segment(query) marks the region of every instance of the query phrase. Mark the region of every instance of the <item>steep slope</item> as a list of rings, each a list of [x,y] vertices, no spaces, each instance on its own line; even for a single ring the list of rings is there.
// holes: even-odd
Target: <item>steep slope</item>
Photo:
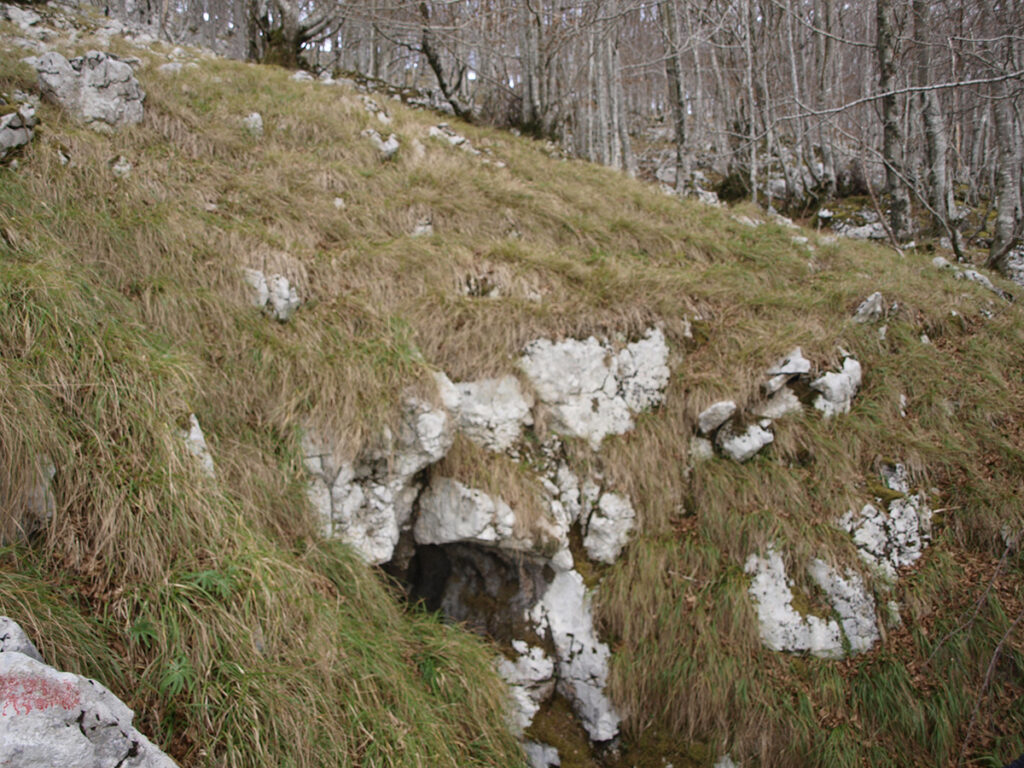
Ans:
[[[403,601],[404,592],[340,541],[324,539],[308,495],[303,438],[312,423],[337,437],[339,457],[352,461],[387,428],[397,433],[409,397],[435,404],[437,371],[460,383],[522,372],[521,355],[536,339],[608,339],[609,350],[659,327],[671,353],[663,404],[637,416],[634,430],[597,441],[563,435],[560,456],[579,477],[597,477],[633,502],[638,527],[614,564],[589,561],[574,530],[570,542],[612,655],[609,694],[624,722],[619,746],[593,752],[561,698],[545,704],[527,735],[560,748],[563,764],[709,765],[723,755],[758,765],[939,765],[966,757],[994,765],[1023,751],[1020,560],[1024,322],[1018,305],[932,264],[932,253],[897,253],[792,229],[751,209],[731,212],[669,197],[609,170],[551,157],[540,144],[472,126],[455,126],[475,152],[453,143],[434,115],[375,97],[375,108],[347,85],[294,81],[289,72],[113,39],[101,46],[81,19],[82,39],[47,43],[71,55],[97,47],[141,59],[136,73],[147,95],[142,123],[101,136],[44,101],[37,137],[0,171],[0,452],[7,546],[0,561],[0,609],[29,631],[49,662],[102,680],[139,713],[136,724],[184,765],[516,765],[525,759],[505,724],[506,691],[494,668],[495,645]],[[537,489],[523,462],[459,442],[440,466],[421,467],[526,507]],[[832,659],[766,648],[754,587],[780,568],[796,633],[835,626]],[[870,567],[856,533],[869,503],[893,520],[913,497],[929,510],[930,530],[911,558],[905,536],[891,572]],[[772,443],[742,463],[726,456],[727,435],[757,425],[769,369],[799,345],[808,371],[783,374],[804,406],[771,422]],[[844,358],[859,361],[862,382],[847,411],[827,416],[813,406],[819,374],[842,369]],[[285,277],[301,305],[283,292],[287,323],[253,307],[244,268]],[[872,607],[861,647],[826,574],[865,585]],[[9,42],[0,53],[0,92],[38,92],[36,73]],[[700,413],[728,399],[738,414],[715,434],[719,449],[698,442]],[[193,413],[205,436],[213,472],[195,460],[183,438]],[[387,160],[364,130],[394,133],[400,146]],[[14,531],[34,507],[46,520],[29,540]],[[874,315],[854,323],[857,306],[876,290],[883,296]],[[540,409],[532,433],[540,442],[558,427]]]

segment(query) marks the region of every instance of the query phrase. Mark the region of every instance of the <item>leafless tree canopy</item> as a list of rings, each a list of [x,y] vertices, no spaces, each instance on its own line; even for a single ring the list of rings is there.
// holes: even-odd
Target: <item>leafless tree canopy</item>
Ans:
[[[223,0],[111,0],[110,13],[155,25],[171,40],[196,40],[232,55],[291,66],[358,72],[396,86],[431,90],[458,115],[552,138],[573,154],[633,172],[653,173],[682,191],[715,184],[724,197],[751,197],[768,204],[811,210],[838,195],[864,195],[883,202],[892,238],[903,240],[922,228],[950,239],[959,254],[964,242],[983,231],[993,264],[999,267],[1021,234],[1024,0],[884,0],[845,2],[828,0]]]

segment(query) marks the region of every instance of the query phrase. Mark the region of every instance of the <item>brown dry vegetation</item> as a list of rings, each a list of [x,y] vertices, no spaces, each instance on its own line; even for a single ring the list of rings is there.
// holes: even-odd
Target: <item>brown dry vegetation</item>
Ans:
[[[316,542],[303,491],[298,430],[312,418],[348,437],[352,452],[393,419],[404,390],[429,391],[432,370],[462,381],[514,371],[523,345],[540,336],[634,335],[660,323],[673,349],[666,404],[594,455],[583,445],[566,446],[574,466],[592,466],[637,505],[642,529],[617,565],[599,568],[598,615],[614,649],[612,695],[626,717],[622,764],[655,764],[660,755],[707,765],[725,751],[751,765],[955,765],[993,651],[1020,611],[1020,554],[1006,552],[997,589],[984,589],[1004,551],[999,531],[1023,526],[1021,415],[1024,411],[1024,324],[1019,307],[931,268],[928,252],[895,253],[862,243],[829,244],[811,232],[812,253],[776,223],[749,228],[726,212],[671,198],[602,167],[550,159],[532,143],[493,130],[457,126],[505,169],[426,137],[435,116],[388,104],[403,149],[383,163],[359,131],[376,123],[347,89],[289,82],[287,71],[210,59],[176,77],[154,72],[160,57],[114,42],[145,60],[146,120],[112,137],[95,136],[44,104],[42,133],[20,157],[20,169],[0,168],[0,308],[0,455],[7,485],[24,484],[38,455],[54,457],[58,513],[41,537],[5,550],[0,568],[0,610],[20,620],[52,663],[107,680],[185,765],[509,765],[520,758],[501,723],[501,693],[482,642],[399,605],[377,575],[338,547]],[[875,583],[879,603],[899,601],[903,623],[877,650],[841,664],[777,654],[761,648],[742,564],[750,553],[778,541],[809,609],[816,603],[799,567],[812,555],[861,568],[849,538],[832,525],[839,513],[870,500],[880,460],[902,460],[939,510],[934,546],[893,588]],[[852,413],[826,423],[813,411],[777,423],[775,444],[745,466],[717,460],[687,470],[690,437],[699,410],[725,396],[752,407],[766,366],[797,344],[820,371],[835,367],[841,345],[864,363],[865,381]],[[1019,687],[1024,661],[1019,631],[1005,644],[970,735],[967,756],[978,765],[996,765],[1024,749]],[[448,471],[531,509],[537,491],[516,465],[463,446],[448,459]],[[291,322],[279,325],[248,306],[240,273],[245,265],[286,273],[306,300]],[[190,412],[197,413],[217,462],[216,481],[197,472],[177,437]],[[877,289],[897,304],[885,336],[848,320],[859,300]],[[34,88],[29,71],[10,50],[0,53],[0,91]],[[501,289],[499,299],[465,294],[466,280],[484,274]],[[250,111],[261,111],[267,134],[254,139],[240,122]],[[108,163],[123,153],[135,166],[129,179],[114,179]],[[411,226],[429,211],[436,234],[412,239]],[[909,397],[908,417],[899,417],[899,394]],[[971,622],[961,610],[982,598]]]

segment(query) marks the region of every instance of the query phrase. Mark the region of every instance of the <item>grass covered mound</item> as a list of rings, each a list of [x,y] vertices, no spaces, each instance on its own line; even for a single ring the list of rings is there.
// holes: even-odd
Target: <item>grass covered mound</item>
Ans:
[[[144,59],[139,77],[147,94],[144,122],[111,136],[95,135],[49,104],[38,109],[43,129],[0,178],[0,456],[7,547],[0,558],[0,610],[24,626],[51,664],[100,679],[139,713],[136,724],[184,765],[518,765],[524,758],[504,726],[505,693],[485,641],[402,604],[381,577],[340,544],[320,541],[306,500],[299,431],[310,418],[348,436],[354,450],[396,418],[403,391],[429,388],[434,369],[460,381],[511,372],[525,343],[539,337],[635,334],[661,324],[674,355],[665,405],[593,455],[583,443],[569,450],[632,496],[641,528],[617,564],[588,568],[603,629],[614,650],[611,695],[625,717],[621,765],[710,765],[725,752],[747,765],[844,766],[1000,764],[1024,750],[1021,563],[1018,548],[1003,543],[1024,528],[1022,424],[1024,409],[1024,321],[1019,306],[931,267],[931,255],[809,236],[813,251],[776,222],[750,227],[729,212],[675,199],[599,166],[550,159],[535,142],[459,124],[481,156],[427,135],[438,117],[386,102],[401,149],[386,163],[360,131],[381,125],[348,88],[290,81],[287,71],[208,58],[174,75],[157,72],[164,48],[136,49],[114,39],[112,50]],[[814,557],[861,570],[883,604],[897,602],[901,618],[873,651],[837,663],[763,649],[743,563],[771,542],[795,565]],[[718,459],[687,469],[697,413],[719,398],[754,403],[766,366],[798,344],[820,370],[833,369],[842,346],[863,363],[864,383],[851,412],[826,422],[813,410],[776,422],[774,444],[745,465]],[[890,589],[871,576],[835,519],[877,495],[879,462],[903,462],[936,511],[932,547]],[[267,318],[249,304],[242,267],[287,275],[304,302],[286,325]],[[11,533],[42,456],[53,461],[56,514],[28,542]],[[594,764],[556,704],[540,716],[535,734],[561,747],[564,765]],[[34,91],[35,75],[6,44],[0,54],[0,92]],[[180,438],[195,412],[217,462],[214,478],[203,473]],[[892,306],[884,325],[851,323],[853,308],[875,290]],[[826,611],[798,567],[791,567],[803,611]],[[456,457],[467,476],[489,478],[469,454]],[[532,492],[514,487],[520,473],[501,467],[508,496]],[[264,135],[249,133],[242,118],[262,114]],[[121,155],[133,165],[126,179],[110,169]],[[430,217],[434,234],[412,237],[416,223]],[[66,54],[92,48],[87,35]]]

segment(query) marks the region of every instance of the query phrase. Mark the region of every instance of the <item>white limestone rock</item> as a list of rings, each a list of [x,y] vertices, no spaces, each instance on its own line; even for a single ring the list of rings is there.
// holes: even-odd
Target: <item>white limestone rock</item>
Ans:
[[[880,500],[876,499],[876,504],[865,504],[859,512],[849,511],[839,521],[839,526],[850,533],[863,559],[876,566],[891,580],[895,580],[898,569],[912,564],[919,559],[930,542],[932,512],[923,493],[911,494],[909,476],[904,465],[898,464],[883,468],[883,478],[888,488],[903,495],[890,501],[883,512]]]
[[[242,123],[247,132],[254,137],[262,137],[264,133],[264,125],[261,113],[257,112],[253,112],[242,119]]]
[[[881,638],[877,625],[874,599],[866,589],[862,579],[855,571],[847,570],[845,578],[841,576],[831,566],[819,559],[815,559],[808,565],[808,572],[811,577],[826,593],[828,600],[839,619],[840,624],[851,652],[855,654],[869,650]]]
[[[375,129],[366,129],[361,134],[363,137],[368,138],[378,151],[382,160],[389,160],[395,155],[400,147],[400,144],[395,134],[391,133],[385,141]]]
[[[865,323],[877,321],[883,317],[885,313],[885,309],[884,300],[880,292],[874,292],[863,301],[858,307],[853,318],[854,322],[859,323]]]
[[[391,117],[387,113],[377,102],[368,96],[364,95],[360,97],[366,111],[373,115],[384,125],[390,125],[392,121]]]
[[[844,578],[823,560],[815,559],[808,566],[808,574],[824,592],[839,620],[802,615],[792,605],[792,581],[787,577],[783,560],[773,547],[769,547],[764,557],[751,554],[745,565],[745,572],[753,576],[749,592],[757,607],[762,642],[774,651],[807,652],[821,658],[839,659],[845,655],[844,638],[852,654],[869,650],[880,638],[876,622],[874,600],[858,574],[848,570]]]
[[[465,144],[468,140],[463,136],[457,133],[446,123],[442,123],[430,127],[428,133],[430,137],[440,139],[448,143],[453,146],[459,146]]]
[[[103,132],[109,132],[123,126],[141,122],[143,115],[143,101],[145,96],[129,64],[109,54],[91,50],[83,56],[67,60],[58,53],[52,51],[44,54],[34,61],[43,95],[70,112],[90,128]]]
[[[250,289],[250,302],[256,307],[261,309],[265,307],[269,300],[269,289],[266,278],[262,271],[248,268],[243,268],[243,278]]]
[[[533,397],[523,391],[517,378],[511,375],[500,378],[455,384],[459,398],[455,413],[458,429],[475,443],[494,452],[506,451],[520,439],[523,426],[532,425]]]
[[[434,234],[434,229],[431,217],[428,216],[417,221],[411,233],[411,237],[426,237]]]
[[[635,525],[636,513],[630,501],[626,496],[616,493],[603,493],[586,524],[583,544],[590,558],[597,561],[608,564],[614,563],[628,541],[629,535]]]
[[[761,640],[765,646],[775,651],[804,652],[823,658],[838,658],[842,656],[842,647],[839,624],[834,620],[800,614],[792,605],[792,582],[788,579],[781,555],[770,546],[764,557],[751,555],[744,566],[745,573],[754,576],[748,591],[756,606],[759,623]]]
[[[21,104],[16,111],[11,112],[0,117],[0,160],[18,148],[27,145],[32,139],[34,135],[34,129],[38,124],[35,108],[32,104]]]
[[[788,415],[799,413],[803,410],[803,405],[794,392],[789,387],[782,387],[765,402],[751,409],[754,416],[774,420],[780,419]]]
[[[808,374],[811,369],[811,363],[802,354],[801,347],[796,347],[785,356],[776,361],[768,369],[766,373],[770,378],[763,386],[766,395],[770,395],[778,391],[790,381],[793,377]]]
[[[549,745],[531,741],[526,741],[523,746],[529,763],[531,768],[560,768],[561,762],[557,748]]]
[[[716,402],[702,411],[698,416],[698,429],[702,435],[707,435],[717,429],[732,417],[737,410],[737,406],[735,402],[730,400]]]
[[[289,77],[289,80],[296,82],[314,82],[316,78],[309,72],[304,70],[298,70]]]
[[[519,735],[529,727],[540,706],[553,694],[555,687],[555,662],[541,648],[529,645],[521,640],[513,640],[511,644],[517,655],[515,662],[502,656],[498,661],[498,672],[510,687],[513,708],[511,714],[513,730]]]
[[[250,303],[281,322],[286,322],[290,319],[301,304],[297,291],[283,275],[277,274],[266,276],[260,270],[244,268],[243,273],[244,280],[250,289]]]
[[[532,621],[540,636],[549,631],[555,647],[558,677],[557,690],[570,701],[585,730],[594,742],[610,741],[618,734],[620,719],[614,707],[604,692],[608,677],[609,647],[597,638],[594,628],[591,601],[580,574],[576,571],[558,572],[539,601],[528,612],[527,618]]]
[[[727,424],[718,431],[715,441],[722,453],[736,462],[745,462],[754,456],[763,448],[774,441],[774,435],[770,429],[763,427],[759,424],[751,424],[742,432],[736,432],[731,424]]]
[[[195,414],[191,413],[189,417],[189,429],[180,433],[187,449],[197,460],[203,472],[210,477],[215,477],[215,467],[213,457],[209,450],[202,430]]]
[[[457,541],[489,545],[504,544],[511,539],[515,522],[515,513],[503,500],[494,498],[479,490],[470,488],[450,478],[434,477],[419,498],[419,515],[413,529],[417,544],[445,544]]]
[[[813,403],[814,407],[823,413],[826,418],[832,417],[838,414],[848,413],[853,399],[859,389],[862,379],[862,369],[860,363],[852,357],[845,357],[840,372],[828,372],[811,383],[811,388],[819,392]]]
[[[420,471],[443,459],[454,441],[454,421],[448,411],[457,401],[456,389],[442,373],[435,376],[442,404],[438,406],[415,397],[406,400],[397,433],[386,430],[380,437],[376,445],[352,462],[339,460],[335,441],[311,428],[303,437],[304,466],[312,476],[308,494],[312,505],[319,515],[326,535],[346,541],[369,563],[376,565],[391,560],[403,528],[407,526],[421,488],[415,477]]]
[[[16,622],[7,616],[0,616],[0,653],[14,652],[22,654],[38,662],[43,663],[42,656],[28,636]]]
[[[268,308],[272,316],[281,322],[287,322],[294,314],[301,302],[295,288],[291,286],[287,278],[278,274],[273,274],[266,280],[269,291],[269,301]]]
[[[660,328],[649,330],[643,339],[628,345],[616,354],[610,346],[592,337],[585,340],[569,339],[557,342],[542,339],[529,343],[519,365],[536,390],[538,398],[547,406],[557,431],[588,440],[595,451],[607,435],[624,433],[634,428],[632,413],[662,403],[669,376],[667,363],[668,349]]]
[[[116,178],[123,179],[130,177],[133,166],[129,160],[120,154],[110,166],[113,174]]]
[[[132,726],[133,712],[100,683],[74,674],[60,672],[32,655],[4,647],[0,655],[0,765],[24,768],[51,768],[55,766],[89,766],[93,768],[175,768],[175,763]],[[12,632],[10,619],[0,619],[9,622],[6,632]]]
[[[180,62],[168,62],[157,66],[156,71],[162,74],[171,76],[180,74],[183,69],[183,64]]]

